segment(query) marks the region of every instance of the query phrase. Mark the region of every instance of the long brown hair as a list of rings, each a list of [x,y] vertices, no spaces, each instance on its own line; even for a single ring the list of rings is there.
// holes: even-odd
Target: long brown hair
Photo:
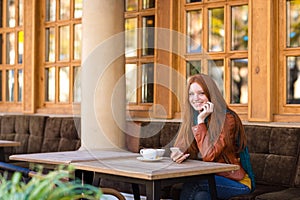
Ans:
[[[239,139],[239,146],[245,146],[245,139],[242,124],[239,118],[235,112],[229,109],[221,93],[215,83],[208,75],[202,74],[197,74],[188,78],[186,87],[184,103],[182,123],[178,133],[178,135],[174,145],[180,147],[182,151],[186,152],[191,154],[191,158],[195,158],[197,155],[195,154],[199,151],[192,132],[192,126],[194,126],[194,110],[189,101],[189,95],[188,95],[191,84],[196,82],[201,86],[205,95],[207,96],[208,100],[214,104],[214,112],[209,116],[207,121],[209,138],[211,143],[214,143],[218,138],[223,128],[226,115],[228,111],[234,115],[236,119],[236,124],[238,125],[237,130],[241,130],[242,134]],[[231,144],[233,141],[229,141],[230,137],[225,137],[228,143],[226,144]],[[235,145],[230,145],[234,148]]]

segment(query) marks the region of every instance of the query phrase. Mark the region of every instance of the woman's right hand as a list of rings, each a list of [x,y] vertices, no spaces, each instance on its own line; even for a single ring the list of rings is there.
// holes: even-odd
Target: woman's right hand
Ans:
[[[173,161],[177,163],[181,163],[185,160],[191,155],[189,154],[185,154],[179,150],[180,151],[175,151],[170,153],[172,154],[170,156]]]

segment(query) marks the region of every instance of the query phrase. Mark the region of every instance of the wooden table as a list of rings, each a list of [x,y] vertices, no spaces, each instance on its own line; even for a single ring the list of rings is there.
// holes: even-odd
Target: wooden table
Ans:
[[[192,160],[188,160],[180,164],[175,163],[169,158],[164,158],[163,160],[155,162],[144,162],[139,160],[135,157],[120,157],[122,158],[107,159],[94,161],[78,162],[73,163],[76,169],[90,172],[91,171],[96,173],[101,178],[106,178],[113,180],[135,184],[142,184],[146,185],[146,192],[147,200],[155,200],[160,199],[160,191],[165,186],[188,181],[203,179],[207,179],[209,184],[212,199],[217,199],[214,174],[220,172],[236,170],[240,166],[217,163]],[[139,190],[138,193],[134,195],[135,199],[140,199]]]
[[[1,140],[0,141],[0,161],[5,161],[4,148],[5,147],[13,147],[20,146],[21,144],[21,143],[17,141]]]
[[[161,187],[187,181],[203,179],[207,179],[209,184],[212,199],[216,199],[216,191],[214,174],[220,172],[235,170],[239,168],[239,166],[226,164],[188,160],[180,164],[175,163],[169,157],[156,162],[145,162],[137,159],[140,155],[136,153],[113,149],[96,149],[94,150],[84,150],[61,152],[27,154],[14,155],[10,156],[10,160],[26,161],[26,162],[55,165],[62,164],[66,165],[71,164],[76,167],[77,177],[89,179],[88,183],[94,183],[90,180],[95,180],[95,174],[97,178],[107,178],[114,180],[131,183],[132,185],[135,199],[140,199],[138,184],[142,184],[146,185],[146,192],[147,200],[155,200],[160,198]]]
[[[139,154],[121,150],[119,149],[94,149],[92,150],[86,150],[68,151],[58,152],[40,153],[24,154],[12,155],[8,158],[11,160],[23,161],[33,163],[47,164],[54,165],[61,165],[59,164],[66,165],[76,162],[91,161],[102,159],[113,158],[123,157],[138,156]]]

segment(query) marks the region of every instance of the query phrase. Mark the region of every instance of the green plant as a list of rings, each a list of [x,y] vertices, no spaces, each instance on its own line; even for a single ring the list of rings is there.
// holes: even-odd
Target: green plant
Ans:
[[[14,172],[10,180],[7,177],[7,173],[0,177],[0,200],[60,200],[83,199],[87,199],[92,200],[97,199],[99,200],[102,193],[100,189],[91,185],[86,184],[82,185],[80,181],[75,179],[72,172],[74,172],[72,166],[66,167],[61,167],[44,175],[40,172],[41,170],[26,183],[22,179],[22,174],[18,172]]]

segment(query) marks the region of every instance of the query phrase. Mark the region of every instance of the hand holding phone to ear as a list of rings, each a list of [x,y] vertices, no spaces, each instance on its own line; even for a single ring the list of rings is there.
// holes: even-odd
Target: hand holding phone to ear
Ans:
[[[203,123],[204,123],[205,118],[207,117],[213,112],[214,108],[214,104],[211,102],[206,102],[202,107],[202,108],[199,112],[199,114],[197,118],[198,124]]]

